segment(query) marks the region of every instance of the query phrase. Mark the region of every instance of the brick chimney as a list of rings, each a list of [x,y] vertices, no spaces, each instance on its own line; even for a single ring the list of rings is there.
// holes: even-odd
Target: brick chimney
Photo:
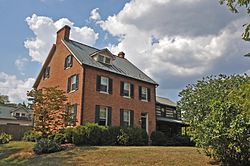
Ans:
[[[123,58],[125,58],[125,53],[121,51],[121,52],[118,53],[118,57]]]
[[[65,25],[65,26],[61,28],[61,29],[57,31],[57,35],[56,44],[62,43],[61,42],[62,39],[67,40],[69,40],[70,30],[71,28],[67,25]]]

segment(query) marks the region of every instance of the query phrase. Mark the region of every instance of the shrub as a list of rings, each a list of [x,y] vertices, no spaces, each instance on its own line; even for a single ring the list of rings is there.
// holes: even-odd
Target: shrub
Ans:
[[[73,141],[73,137],[75,130],[75,128],[71,127],[67,128],[66,127],[63,131],[65,138],[65,142],[70,143],[74,142]]]
[[[9,143],[9,142],[12,138],[12,136],[10,134],[2,133],[0,135],[0,144],[4,144]]]
[[[128,145],[138,146],[147,145],[148,143],[148,137],[147,133],[144,129],[138,128],[128,128],[124,131],[126,131],[129,138],[128,141]]]
[[[173,141],[175,146],[194,146],[195,144],[196,143],[190,140],[190,137],[181,135],[177,135],[173,137]]]
[[[106,129],[106,127],[102,126],[97,125],[99,124],[92,123],[88,123],[87,125],[86,123],[85,129],[87,140],[86,144],[89,145],[102,145],[104,141],[105,143],[105,138],[103,137],[104,133],[104,132]]]
[[[64,144],[65,142],[65,135],[62,133],[57,133],[52,135],[51,134],[48,138],[51,140],[55,140],[54,141],[60,144]]]
[[[29,130],[25,132],[23,138],[21,138],[25,141],[37,142],[40,138],[41,140],[42,134],[41,132],[38,132],[34,130]]]
[[[34,145],[33,150],[36,154],[38,154],[51,153],[56,152],[61,150],[60,144],[59,144],[52,139],[53,140],[46,138],[42,138]]]
[[[76,145],[87,145],[87,140],[86,127],[84,126],[76,126],[78,127],[74,128],[74,132],[71,134],[73,134],[72,137],[72,143],[74,143]]]
[[[120,132],[121,128],[122,127],[116,126],[111,126],[109,127],[108,127],[106,135],[107,135],[106,140],[106,144],[109,145],[116,145],[120,144],[118,142],[118,136],[120,135],[121,131]]]
[[[127,145],[129,140],[129,136],[128,135],[124,130],[124,129],[121,128],[120,131],[119,135],[117,137],[117,144],[120,145]]]
[[[167,138],[163,132],[159,131],[153,131],[151,134],[150,138],[152,142],[152,145],[163,146],[161,145],[166,145]]]

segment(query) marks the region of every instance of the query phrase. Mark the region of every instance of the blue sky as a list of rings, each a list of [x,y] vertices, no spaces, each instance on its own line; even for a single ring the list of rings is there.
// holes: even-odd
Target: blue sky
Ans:
[[[213,74],[235,74],[250,73],[250,58],[244,58],[243,55],[249,51],[249,43],[242,41],[240,37],[242,30],[241,26],[246,22],[249,22],[249,18],[243,13],[235,15],[229,12],[225,6],[220,6],[217,0],[184,0],[178,0],[174,1],[164,0],[149,0],[145,1],[135,0],[101,0],[13,0],[0,0],[0,14],[1,24],[0,33],[1,37],[0,44],[0,54],[2,61],[0,68],[0,93],[5,94],[10,96],[10,100],[14,102],[21,102],[26,100],[26,91],[30,89],[52,44],[54,43],[55,33],[60,27],[66,24],[70,24],[72,29],[71,38],[98,48],[102,48],[107,47],[112,53],[116,54],[120,51],[125,51],[127,60],[128,59],[161,85],[157,89],[157,94],[161,96],[167,97],[175,101],[178,100],[178,92],[188,84],[200,79],[205,76]]]

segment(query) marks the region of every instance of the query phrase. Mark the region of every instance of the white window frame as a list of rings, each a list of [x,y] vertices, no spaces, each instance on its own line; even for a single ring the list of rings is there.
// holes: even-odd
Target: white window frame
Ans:
[[[77,75],[73,75],[70,79],[70,85],[71,83],[70,88],[71,93],[72,91],[76,91],[76,87],[74,90],[73,87],[74,83],[76,86],[77,81],[76,80]]]
[[[100,106],[99,115],[99,121],[102,120],[106,119],[105,120],[105,126],[108,126],[108,107],[102,106]],[[105,111],[106,118],[105,116],[105,118],[101,117],[101,111]]]
[[[109,91],[109,78],[107,77],[101,76],[100,85],[101,86],[106,86],[107,86],[106,91],[102,91],[100,87],[100,92],[108,93]],[[104,82],[101,82],[105,79],[106,79],[106,85],[105,84]]]
[[[123,97],[130,98],[131,98],[131,84],[126,82],[124,82],[123,93]],[[127,85],[128,89],[128,96],[126,96],[124,92],[126,89],[125,88],[127,84],[128,86]]]
[[[131,111],[129,110],[125,110],[127,109],[123,110],[123,122],[128,122],[128,127],[132,126],[131,125]],[[125,119],[125,113],[127,113],[128,119]]]
[[[72,66],[73,57],[74,56],[70,55],[66,57],[66,65],[65,63],[66,67],[65,69],[71,68]],[[69,60],[70,58],[70,62]],[[69,65],[69,66],[68,67],[68,65]]]
[[[96,59],[98,61],[102,63],[109,64],[111,64],[111,57],[109,57],[105,55],[98,55]],[[109,63],[105,62],[108,60],[106,59],[109,59]],[[101,58],[102,57],[104,58]],[[101,61],[101,59],[102,59],[102,60]]]
[[[67,108],[67,112],[70,113],[70,118],[73,119],[73,117],[76,121],[77,115],[77,105],[76,107],[76,111],[75,109],[75,105],[77,104],[72,104],[74,105],[69,105]],[[70,126],[74,126],[76,124],[70,124],[72,125],[68,125]],[[74,123],[76,123],[75,121]]]
[[[141,101],[148,101],[148,88],[144,87],[141,87]],[[146,97],[146,99],[142,99],[142,97],[143,93]],[[145,92],[145,93],[144,94],[144,92]]]
[[[50,68],[51,67],[47,66],[44,71],[43,79],[45,80],[49,78],[50,76]]]

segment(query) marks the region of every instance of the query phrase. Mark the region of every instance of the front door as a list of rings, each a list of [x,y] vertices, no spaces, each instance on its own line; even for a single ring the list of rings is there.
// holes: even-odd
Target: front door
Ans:
[[[146,113],[141,113],[141,128],[146,130],[147,134],[148,132],[148,114]]]

